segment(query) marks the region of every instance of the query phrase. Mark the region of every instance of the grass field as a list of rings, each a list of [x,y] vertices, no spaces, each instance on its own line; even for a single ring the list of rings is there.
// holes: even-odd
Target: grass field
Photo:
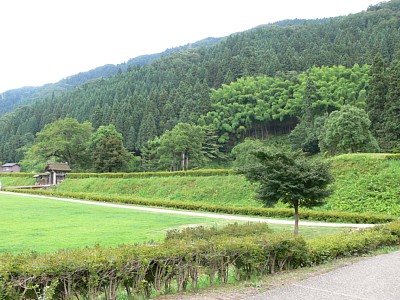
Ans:
[[[162,177],[114,179],[110,178],[67,179],[64,183],[57,187],[57,190],[63,191],[96,193],[107,195],[125,195],[142,198],[150,198],[185,201],[209,204],[237,206],[250,206],[261,207],[260,203],[254,200],[256,186],[251,184],[242,175],[230,175],[228,176],[186,177]],[[326,199],[326,205],[321,209],[330,210],[356,212],[382,213],[400,216],[400,160],[385,160],[386,154],[349,154],[331,158],[332,170],[335,180],[333,185],[334,193]]]
[[[97,193],[107,195],[124,195],[142,198],[188,201],[192,202],[212,204],[220,204],[236,206],[250,205],[252,206],[261,207],[261,204],[254,200],[255,190],[255,186],[246,181],[244,176],[234,175],[226,176],[184,177],[159,177],[137,178],[91,178],[77,179],[69,178],[56,188],[58,191],[62,191],[86,193]]]
[[[158,241],[164,238],[166,230],[191,225],[221,226],[233,221],[226,221],[197,217],[134,211],[117,208],[103,207],[56,201],[32,197],[13,195],[0,194],[0,234],[1,238],[0,253],[9,252],[14,253],[28,251],[48,252],[60,249],[84,247],[97,244],[109,246],[117,246],[118,244],[137,243],[151,240]],[[299,231],[307,237],[336,233],[348,229],[338,228],[308,227],[302,226]],[[270,225],[276,231],[292,231],[292,226],[286,225]]]

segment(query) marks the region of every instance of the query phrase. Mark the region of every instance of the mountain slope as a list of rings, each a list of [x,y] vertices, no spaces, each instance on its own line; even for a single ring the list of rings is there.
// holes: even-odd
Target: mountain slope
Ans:
[[[24,87],[7,91],[1,94],[0,95],[0,116],[12,111],[22,105],[27,105],[38,100],[68,91],[88,81],[99,78],[108,78],[117,74],[119,70],[124,72],[129,68],[127,67],[141,66],[149,64],[158,59],[172,54],[176,52],[203,47],[211,46],[223,39],[224,38],[208,38],[182,46],[171,48],[159,53],[143,55],[130,59],[126,62],[117,65],[109,64],[95,68],[91,70],[73,75],[63,79],[56,83],[50,83],[42,86],[34,87]]]
[[[400,55],[400,1],[396,0],[376,6],[358,14],[331,19],[324,22],[311,22],[300,25],[286,26],[268,25],[245,32],[234,34],[209,47],[192,48],[162,57],[142,66],[135,67],[107,79],[96,79],[79,86],[68,92],[42,98],[30,106],[21,108],[11,114],[0,119],[0,161],[18,161],[23,155],[16,150],[32,141],[34,134],[42,129],[45,124],[66,117],[74,117],[80,121],[89,120],[96,127],[113,123],[124,136],[126,146],[132,151],[140,149],[151,139],[169,129],[179,122],[197,122],[198,118],[211,110],[212,104],[209,93],[210,88],[218,88],[239,78],[247,76],[270,75],[287,76],[287,80],[291,80],[299,72],[305,71],[313,66],[327,66],[340,65],[351,67],[355,64],[370,64],[376,53],[381,52],[387,64]]]

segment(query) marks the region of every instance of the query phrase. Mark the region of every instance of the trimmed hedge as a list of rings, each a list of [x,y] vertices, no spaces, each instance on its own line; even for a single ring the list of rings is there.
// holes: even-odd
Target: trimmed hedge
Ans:
[[[222,176],[234,174],[234,170],[230,169],[204,169],[200,170],[179,171],[169,172],[144,172],[122,173],[69,173],[67,176],[71,178],[77,178],[75,179],[84,178],[133,178],[156,177],[171,177],[178,176],[176,177],[187,176],[192,176],[196,177],[203,176]]]
[[[400,238],[400,222],[395,226],[399,232],[391,232],[383,227],[374,228],[367,231],[362,230],[354,234],[340,234],[333,236],[328,236],[310,240],[308,241],[309,253],[309,259],[311,264],[320,264],[338,258],[361,255],[377,249],[383,246],[399,244]]]
[[[389,154],[385,155],[385,159],[388,160],[400,160],[400,153],[395,153],[393,154]]]
[[[100,202],[132,204],[132,205],[155,206],[177,209],[181,209],[231,214],[246,215],[264,217],[268,217],[293,218],[293,209],[285,208],[270,208],[242,207],[219,205],[213,205],[190,202],[175,201],[171,200],[153,199],[139,198],[124,196],[110,196],[85,193],[63,192],[48,190],[34,190],[12,189],[5,188],[4,190],[15,192],[33,194],[80,199]],[[301,220],[310,220],[330,222],[343,222],[352,223],[373,224],[386,223],[397,219],[396,217],[388,215],[373,214],[367,213],[356,213],[328,211],[306,210],[300,210],[299,215]]]
[[[184,240],[189,242],[203,239],[207,240],[213,237],[222,236],[246,237],[247,236],[262,235],[266,233],[272,233],[272,231],[266,223],[251,223],[243,224],[233,223],[223,227],[223,228],[204,227],[204,226],[189,227],[182,229],[175,229],[167,231],[165,240],[168,241],[168,240],[177,239]]]
[[[228,282],[228,270],[234,270],[238,280],[256,275],[272,274],[277,270],[297,268],[302,266],[318,264],[341,257],[366,253],[381,246],[398,245],[400,241],[400,223],[396,222],[367,230],[361,230],[345,235],[338,235],[311,241],[307,244],[302,238],[284,234],[266,234],[243,237],[221,236],[212,236],[206,240],[199,240],[189,243],[187,241],[174,239],[158,245],[123,245],[117,248],[98,247],[63,251],[47,254],[24,254],[14,255],[6,254],[0,257],[0,299],[72,299],[73,297],[95,299],[101,295],[106,299],[117,299],[123,288],[130,299],[140,295],[148,298],[153,294],[170,292],[174,286],[176,290],[196,289],[200,277],[206,276],[212,285],[217,277],[223,282]]]
[[[152,293],[169,292],[174,285],[178,291],[187,289],[189,284],[193,287],[197,287],[199,276],[207,275],[211,285],[217,277],[223,282],[227,282],[229,268],[235,268],[238,278],[247,278],[254,274],[265,274],[272,273],[277,269],[297,267],[307,252],[304,240],[284,235],[266,235],[255,238],[235,238],[200,241],[195,244],[189,244],[184,241],[177,241],[156,245],[121,246],[115,249],[99,247],[76,250],[64,251],[45,255],[25,254],[15,256],[5,255],[0,258],[0,297],[8,299],[34,298],[57,299],[70,299],[78,295],[83,298],[96,299],[102,294],[107,299],[116,299],[122,286],[130,297],[139,295],[149,298]]]
[[[27,177],[31,178],[35,175],[34,173],[18,172],[4,172],[0,173],[0,179],[2,176],[7,177]]]

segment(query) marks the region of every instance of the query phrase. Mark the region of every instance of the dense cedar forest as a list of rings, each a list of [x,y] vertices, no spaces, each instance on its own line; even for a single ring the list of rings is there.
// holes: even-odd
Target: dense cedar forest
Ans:
[[[289,20],[262,26],[221,39],[206,39],[202,43],[171,49],[163,54],[145,57],[117,66],[106,66],[91,74],[82,73],[51,86],[47,90],[36,93],[28,88],[19,90],[18,102],[5,107],[5,100],[0,98],[0,115],[19,105],[15,110],[0,117],[0,162],[17,162],[23,159],[25,151],[33,144],[36,134],[48,124],[64,118],[73,118],[81,122],[90,121],[94,129],[112,124],[121,135],[127,151],[139,154],[150,149],[148,142],[172,130],[178,123],[187,123],[198,126],[211,126],[223,153],[247,137],[266,138],[272,135],[289,133],[300,123],[309,123],[311,129],[318,118],[340,109],[344,105],[351,105],[368,112],[370,116],[380,116],[377,120],[372,119],[371,130],[383,150],[388,151],[395,149],[399,137],[396,133],[400,105],[393,100],[393,105],[385,105],[385,99],[396,99],[399,87],[399,65],[396,59],[400,59],[400,0],[394,0],[369,7],[366,11],[348,16],[318,20]],[[22,106],[24,99],[29,99],[29,105]],[[384,87],[379,90],[380,82]]]

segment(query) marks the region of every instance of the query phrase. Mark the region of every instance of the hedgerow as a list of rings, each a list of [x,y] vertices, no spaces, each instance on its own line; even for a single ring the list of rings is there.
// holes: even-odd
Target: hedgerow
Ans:
[[[2,172],[1,174],[0,172],[0,177],[23,177],[32,178],[34,174],[33,173],[19,172]]]
[[[251,223],[243,224],[239,225],[238,223],[229,224],[222,228],[207,227],[203,226],[187,227],[183,229],[178,229],[168,230],[166,234],[166,240],[179,239],[187,241],[191,241],[204,239],[206,240],[212,237],[221,236],[228,236],[243,237],[248,236],[268,233],[272,233],[272,231],[269,227],[267,223],[263,223]]]
[[[37,194],[51,196],[81,199],[100,202],[116,203],[120,203],[136,205],[165,207],[168,208],[193,210],[220,213],[266,217],[293,218],[293,209],[287,208],[261,208],[246,206],[240,206],[242,207],[223,205],[215,205],[200,203],[160,199],[153,199],[139,198],[124,196],[113,196],[85,193],[63,192],[52,190],[35,190],[9,189],[5,188],[4,190],[22,193]],[[344,222],[353,223],[374,224],[391,222],[397,218],[393,216],[377,214],[363,213],[355,213],[331,211],[306,210],[304,209],[299,211],[300,220],[310,220],[332,222]]]
[[[355,231],[349,234],[331,236],[327,238],[312,240],[307,243],[301,238],[286,234],[274,234],[268,233],[237,237],[209,234],[207,239],[188,240],[174,238],[160,244],[130,245],[122,245],[117,248],[99,247],[59,251],[55,253],[42,254],[28,253],[15,255],[7,254],[0,256],[0,299],[96,299],[101,295],[106,299],[115,299],[123,292],[131,298],[141,295],[148,299],[152,293],[159,294],[173,291],[181,291],[190,288],[197,289],[200,277],[207,278],[211,286],[217,277],[223,282],[228,282],[228,271],[233,270],[238,280],[273,273],[277,270],[291,269],[303,266],[318,264],[341,257],[366,253],[381,246],[398,245],[400,241],[400,221],[370,229]]]
[[[178,176],[176,177],[188,176],[192,176],[196,177],[203,176],[219,176],[230,175],[235,173],[235,171],[231,169],[203,169],[201,170],[175,171],[173,172],[143,172],[121,173],[71,173],[67,175],[70,178],[130,178],[134,178],[157,177],[171,177]]]

